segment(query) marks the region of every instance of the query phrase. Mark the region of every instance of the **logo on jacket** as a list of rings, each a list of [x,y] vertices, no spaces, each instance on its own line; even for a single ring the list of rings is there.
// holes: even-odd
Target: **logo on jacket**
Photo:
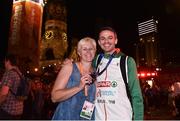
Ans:
[[[110,82],[112,81],[102,81],[97,83],[97,87],[117,87],[117,82],[115,81]]]

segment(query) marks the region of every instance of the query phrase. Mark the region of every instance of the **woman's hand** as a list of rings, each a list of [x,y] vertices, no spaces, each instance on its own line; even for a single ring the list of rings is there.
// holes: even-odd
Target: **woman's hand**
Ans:
[[[87,96],[88,96],[88,90],[89,86],[92,82],[92,76],[91,78],[90,74],[84,74],[86,75],[82,75],[79,87],[82,89],[84,89],[84,95]]]
[[[92,76],[91,78],[90,74],[85,74],[81,76],[81,80],[79,86],[82,90],[85,86],[86,85],[90,85],[92,82]]]

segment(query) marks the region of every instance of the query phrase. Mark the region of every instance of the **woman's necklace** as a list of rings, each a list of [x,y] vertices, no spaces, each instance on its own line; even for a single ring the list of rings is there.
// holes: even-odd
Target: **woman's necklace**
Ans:
[[[92,72],[92,68],[90,66],[90,69],[84,69],[83,65],[80,61],[78,64],[81,75],[85,74],[86,73],[91,73]]]

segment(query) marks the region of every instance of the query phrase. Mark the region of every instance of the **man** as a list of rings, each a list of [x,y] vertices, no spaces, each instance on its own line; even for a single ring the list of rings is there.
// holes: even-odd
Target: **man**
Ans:
[[[20,84],[20,76],[17,74],[19,73],[21,74],[20,70],[18,69],[17,64],[16,56],[12,54],[8,54],[5,58],[4,65],[6,70],[1,80],[0,91],[0,117],[1,121],[3,119],[20,119],[23,112],[23,101],[16,99],[15,95],[12,94],[15,93],[16,93],[18,85]]]
[[[128,56],[127,65],[127,71],[128,89],[130,93],[131,101],[128,98],[125,84],[122,77],[122,73],[120,69],[120,59],[124,54],[119,50],[121,49],[114,48],[118,41],[116,31],[110,27],[105,27],[100,29],[98,43],[104,52],[104,54],[100,62],[97,66],[98,73],[97,80],[97,90],[95,106],[96,106],[95,115],[96,120],[133,120],[131,119],[138,120],[143,120],[144,112],[143,100],[140,86],[139,81],[137,75],[137,71],[135,62],[133,58]],[[105,71],[101,71],[106,67]],[[108,67],[105,66],[109,63]],[[115,56],[110,56],[113,54]],[[96,60],[97,63],[97,57],[95,60]]]

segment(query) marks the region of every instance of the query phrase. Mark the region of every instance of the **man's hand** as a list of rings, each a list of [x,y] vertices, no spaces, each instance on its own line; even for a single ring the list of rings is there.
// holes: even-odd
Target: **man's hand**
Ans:
[[[0,104],[1,104],[5,101],[9,91],[9,87],[7,86],[2,86],[2,88],[0,90]]]
[[[73,60],[72,58],[67,58],[62,62],[62,66],[66,65],[67,64],[72,64]]]

